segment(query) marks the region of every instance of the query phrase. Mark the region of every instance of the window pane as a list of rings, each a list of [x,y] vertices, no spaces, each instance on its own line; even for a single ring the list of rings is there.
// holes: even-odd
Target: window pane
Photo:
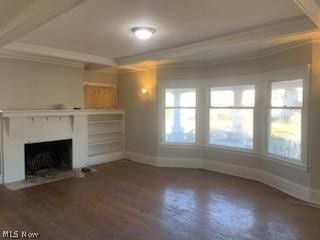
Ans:
[[[241,102],[241,106],[243,106],[254,107],[255,105],[255,90],[253,89],[247,89],[242,91]]]
[[[285,81],[277,82],[273,82],[271,88],[272,86],[272,90],[271,103],[272,107],[281,107],[285,106],[292,107],[298,107],[302,106],[303,100],[303,81],[304,80],[301,79],[297,80]]]
[[[253,107],[255,104],[255,93],[254,86],[252,85],[243,85],[241,86],[216,87],[212,88],[211,89],[211,106],[214,107]]]
[[[269,141],[268,148],[269,153],[293,159],[301,160],[301,110],[273,109],[271,112],[271,121]]]
[[[253,109],[210,109],[210,137],[209,142],[210,144],[246,149],[253,149]]]
[[[173,88],[171,89],[166,89],[166,107],[195,107],[196,105],[196,89],[192,88]]]
[[[224,90],[221,88],[212,88],[211,91],[211,106],[218,107],[225,107],[234,106],[234,92],[230,90]]]
[[[165,140],[166,142],[189,143],[194,143],[195,141],[195,120],[196,110],[194,109],[166,109],[165,116]]]

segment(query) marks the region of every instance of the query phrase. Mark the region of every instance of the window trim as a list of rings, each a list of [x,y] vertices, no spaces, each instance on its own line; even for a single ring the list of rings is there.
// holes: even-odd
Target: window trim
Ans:
[[[309,143],[309,117],[308,117],[310,105],[309,103],[310,89],[310,71],[311,67],[310,63],[305,65],[299,65],[295,67],[292,67],[285,69],[263,73],[263,77],[265,89],[266,102],[265,106],[265,114],[264,116],[267,121],[265,130],[264,134],[265,138],[264,139],[265,141],[263,146],[264,150],[261,154],[265,157],[281,162],[288,163],[294,166],[298,166],[302,167],[308,171],[309,163],[308,149]],[[287,81],[294,80],[303,79],[303,103],[301,125],[302,125],[301,134],[301,160],[292,159],[283,157],[277,155],[269,154],[268,149],[269,114],[268,110],[271,105],[271,86],[272,82]]]
[[[231,82],[226,83],[228,84],[222,85],[224,83],[220,82],[219,82],[215,84],[211,84],[208,86],[207,93],[207,100],[208,102],[206,111],[207,113],[207,118],[206,116],[207,121],[206,128],[207,126],[206,133],[206,145],[207,147],[215,149],[228,150],[239,152],[255,153],[256,145],[256,140],[255,142],[256,136],[255,122],[256,112],[256,101],[257,97],[256,92],[256,84],[254,81],[246,82],[248,81],[240,82],[234,81],[233,83]],[[253,144],[251,149],[249,149],[237,147],[226,146],[215,144],[210,143],[210,110],[213,109],[248,109],[253,110]],[[251,107],[212,107],[211,104],[211,89],[213,88],[226,87],[235,87],[238,86],[253,86],[255,93],[255,105]]]
[[[265,144],[264,149],[265,147],[264,155],[271,158],[301,166],[308,167],[308,157],[307,153],[308,149],[308,113],[309,101],[308,103],[309,95],[309,71],[308,74],[302,75],[301,74],[293,76],[283,76],[278,78],[272,78],[269,80],[267,80],[267,100],[266,111],[267,115],[266,120],[267,118],[266,135]],[[270,153],[268,149],[269,149],[269,139],[271,128],[271,109],[282,109],[295,110],[293,109],[301,110],[301,159],[296,159],[288,157]],[[278,82],[299,80],[301,79],[303,83],[303,99],[302,106],[298,107],[294,106],[290,107],[286,106],[282,107],[272,107],[272,83]]]
[[[160,135],[159,133],[160,141],[160,145],[171,146],[197,146],[198,144],[198,138],[199,140],[198,132],[199,126],[198,128],[199,120],[198,108],[199,104],[198,87],[197,87],[193,85],[189,86],[190,85],[183,85],[179,86],[178,84],[174,84],[170,83],[172,84],[165,84],[160,87],[160,99],[159,103],[160,117]],[[166,142],[165,139],[165,113],[166,109],[194,109],[195,111],[195,141],[193,142]],[[166,107],[165,103],[165,99],[166,89],[170,89],[171,88],[176,88],[195,89],[196,97],[196,103],[195,107]]]

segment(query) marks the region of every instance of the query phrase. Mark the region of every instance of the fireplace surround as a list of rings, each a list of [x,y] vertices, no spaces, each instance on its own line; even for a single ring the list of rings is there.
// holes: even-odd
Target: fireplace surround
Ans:
[[[86,166],[88,153],[87,132],[87,113],[84,111],[60,110],[24,110],[20,111],[12,110],[13,111],[7,110],[2,112],[2,136],[3,156],[2,154],[3,164],[2,168],[4,183],[8,183],[20,181],[26,179],[25,152],[25,145],[64,140],[71,140],[72,160],[70,164],[70,168],[74,169]]]
[[[33,144],[69,140],[70,150],[72,158],[68,164],[68,168],[77,169],[116,160],[122,159],[124,155],[124,111],[119,108],[114,110],[4,110],[0,111],[0,184],[5,184],[22,181],[26,180],[27,166],[25,162],[26,146]],[[53,160],[52,154],[46,152],[37,156],[39,162],[42,158],[49,158],[48,162],[39,168],[47,168]]]

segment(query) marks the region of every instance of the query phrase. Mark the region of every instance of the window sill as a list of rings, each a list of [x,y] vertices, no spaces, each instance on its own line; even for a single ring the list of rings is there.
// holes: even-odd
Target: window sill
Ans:
[[[203,148],[202,146],[195,143],[160,143],[159,146],[161,147],[178,148],[200,149],[204,149]]]

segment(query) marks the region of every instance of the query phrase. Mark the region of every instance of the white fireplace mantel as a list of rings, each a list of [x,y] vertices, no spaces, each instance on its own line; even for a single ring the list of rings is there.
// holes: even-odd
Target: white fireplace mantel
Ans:
[[[0,113],[0,159],[2,164],[1,169],[3,176],[3,182],[8,183],[23,180],[25,179],[25,167],[24,152],[25,144],[31,143],[53,141],[68,139],[72,139],[72,166],[74,169],[86,166],[88,161],[88,115],[93,114],[110,114],[122,112],[122,110],[2,110]]]

